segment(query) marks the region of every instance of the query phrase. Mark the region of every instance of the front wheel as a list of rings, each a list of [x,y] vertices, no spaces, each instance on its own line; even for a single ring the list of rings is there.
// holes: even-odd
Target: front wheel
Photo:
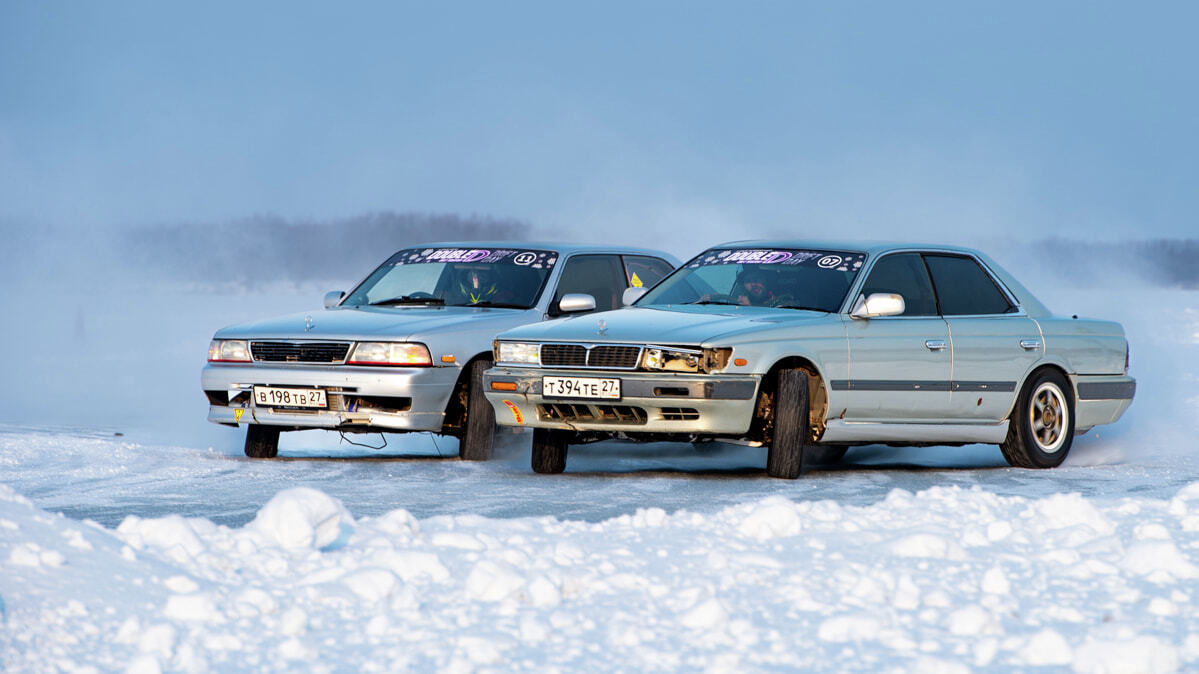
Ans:
[[[1017,400],[1010,419],[1007,437],[1001,445],[1002,454],[1011,466],[1030,468],[1051,468],[1060,465],[1066,457],[1072,444],[1075,426],[1074,403],[1071,386],[1065,376],[1055,370],[1043,370],[1030,377]]]
[[[802,472],[806,442],[809,431],[808,373],[797,369],[785,369],[778,372],[774,406],[774,427],[767,458],[767,474],[772,477],[787,479],[796,479]]]
[[[471,364],[469,374],[465,426],[460,442],[459,457],[464,460],[477,461],[486,461],[492,458],[496,426],[494,410],[483,393],[483,372],[491,367],[491,363],[481,359]]]
[[[277,456],[280,431],[279,427],[256,424],[251,424],[247,428],[244,450],[246,456],[252,458],[273,458]]]
[[[554,474],[561,473],[565,470],[567,450],[571,433],[567,431],[539,428],[535,428],[533,432],[531,465],[534,472],[541,474]]]

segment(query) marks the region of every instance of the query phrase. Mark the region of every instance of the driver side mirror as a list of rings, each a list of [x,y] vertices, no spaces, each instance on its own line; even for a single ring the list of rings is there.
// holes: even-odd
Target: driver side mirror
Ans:
[[[345,291],[331,291],[326,293],[323,300],[324,309],[329,309],[338,305],[338,304],[345,295]]]
[[[595,298],[591,294],[577,293],[570,293],[564,295],[558,303],[557,310],[558,314],[586,312],[594,310],[596,306]]]
[[[622,301],[622,306],[630,306],[648,292],[648,288],[644,287],[630,287],[623,290]]]
[[[863,319],[900,315],[907,309],[902,295],[892,293],[873,293],[868,296],[859,296],[850,314],[852,318]]]

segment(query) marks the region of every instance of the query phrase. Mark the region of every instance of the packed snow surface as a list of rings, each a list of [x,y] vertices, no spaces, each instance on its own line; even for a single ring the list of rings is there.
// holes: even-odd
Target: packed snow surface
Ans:
[[[29,328],[46,353],[12,365],[22,395],[6,398],[0,431],[0,662],[5,672],[312,671],[820,671],[947,672],[992,671],[1156,672],[1199,670],[1199,393],[1199,301],[1194,292],[1132,289],[1042,296],[1055,309],[1121,320],[1132,344],[1138,398],[1122,422],[1079,437],[1065,466],[1045,472],[1008,468],[995,448],[852,449],[843,464],[790,481],[765,479],[763,450],[729,446],[596,444],[572,450],[566,475],[531,475],[527,434],[504,437],[496,462],[469,464],[453,460],[454,443],[422,436],[389,436],[386,449],[342,445],[334,434],[286,436],[279,461],[251,461],[241,455],[240,432],[206,425],[197,375],[209,334],[222,323],[269,313],[247,299],[147,294],[142,311],[188,306],[134,354],[121,347],[137,317],[101,322],[81,307],[74,341],[65,345],[54,316]]]

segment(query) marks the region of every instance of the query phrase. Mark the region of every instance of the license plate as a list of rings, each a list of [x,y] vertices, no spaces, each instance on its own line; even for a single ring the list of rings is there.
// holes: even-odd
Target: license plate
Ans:
[[[263,407],[289,407],[312,408],[327,408],[326,390],[316,388],[297,388],[254,386],[253,391],[255,405]]]
[[[621,399],[621,380],[616,378],[565,377],[553,376],[544,376],[542,380],[542,395],[549,397],[598,399]]]

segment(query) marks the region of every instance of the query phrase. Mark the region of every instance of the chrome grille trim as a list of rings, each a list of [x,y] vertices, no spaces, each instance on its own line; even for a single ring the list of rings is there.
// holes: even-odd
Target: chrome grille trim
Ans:
[[[549,343],[540,343],[539,348],[541,366],[586,369],[623,370],[636,370],[640,363],[644,345],[632,344]]]
[[[281,339],[270,341],[250,341],[250,349],[253,359],[258,362],[307,363],[344,363],[350,347],[350,342],[285,341]]]

